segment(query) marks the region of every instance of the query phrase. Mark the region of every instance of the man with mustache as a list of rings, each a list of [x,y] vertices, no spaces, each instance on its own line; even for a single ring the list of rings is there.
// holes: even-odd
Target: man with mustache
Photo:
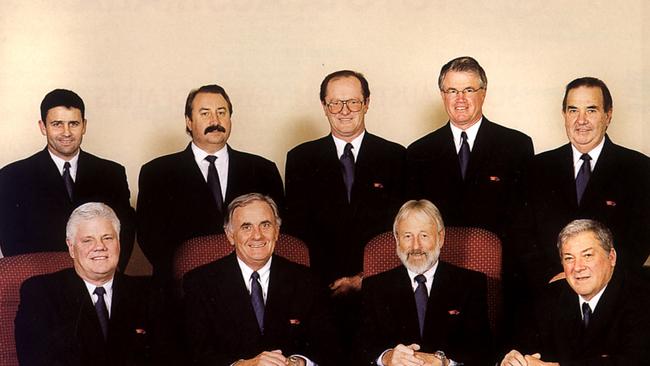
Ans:
[[[409,365],[446,366],[461,363],[467,366],[491,364],[491,342],[487,311],[487,280],[484,274],[461,268],[437,260],[444,242],[445,232],[443,220],[436,206],[426,200],[410,200],[403,205],[395,218],[393,230],[396,241],[396,251],[403,265],[364,280],[362,289],[363,313],[364,318],[359,338],[360,364],[367,365],[402,366]]]
[[[90,201],[104,202],[114,208],[122,223],[121,236],[122,248],[118,267],[123,271],[127,266],[135,237],[135,216],[129,200],[130,195],[124,167],[114,162],[100,158],[81,149],[82,141],[86,131],[85,104],[81,97],[73,91],[62,89],[54,89],[43,98],[40,107],[41,119],[38,123],[40,131],[47,141],[46,148],[28,158],[9,164],[0,171],[0,248],[5,256],[48,251],[67,251],[65,225],[70,214],[77,206]]]
[[[257,192],[269,195],[281,205],[284,197],[282,181],[275,163],[256,155],[237,151],[226,144],[231,132],[232,103],[226,91],[220,85],[205,85],[190,92],[185,103],[185,127],[192,140],[184,151],[154,159],[143,166],[140,173],[137,208],[138,226],[138,241],[145,255],[153,265],[155,277],[164,281],[171,279],[171,267],[174,251],[184,241],[193,237],[223,232],[224,214],[229,203],[236,197],[246,193]]]

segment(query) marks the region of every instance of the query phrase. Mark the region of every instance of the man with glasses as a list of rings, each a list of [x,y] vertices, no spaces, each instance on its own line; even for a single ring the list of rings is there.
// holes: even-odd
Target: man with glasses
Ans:
[[[287,231],[303,239],[309,246],[312,267],[330,287],[332,295],[338,298],[338,321],[349,326],[355,322],[355,317],[350,316],[361,286],[363,249],[368,240],[382,232],[390,230],[392,219],[402,203],[404,189],[403,178],[405,171],[405,149],[398,144],[385,140],[366,131],[364,118],[370,104],[370,93],[368,83],[362,73],[343,69],[326,76],[320,86],[320,98],[324,113],[329,122],[331,132],[328,136],[301,144],[288,152],[286,165]],[[349,332],[344,336],[351,337]]]
[[[485,71],[473,57],[459,57],[450,61],[442,67],[438,81],[441,97],[450,121],[446,125],[412,143],[408,148],[409,177],[408,188],[410,198],[424,198],[433,202],[441,211],[448,225],[481,227],[501,235],[508,207],[519,179],[521,166],[533,155],[533,146],[531,138],[521,132],[501,126],[490,121],[483,115],[482,108],[488,85]]]

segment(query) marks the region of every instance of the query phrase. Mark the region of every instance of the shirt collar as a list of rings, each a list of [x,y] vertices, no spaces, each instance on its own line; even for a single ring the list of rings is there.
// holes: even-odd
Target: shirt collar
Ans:
[[[604,146],[605,139],[604,136],[599,144],[587,153],[591,159],[591,168],[593,172],[597,161],[601,153]],[[581,157],[583,154],[577,150],[573,144],[571,144],[573,158],[574,166],[574,170],[576,174],[582,163]]]
[[[365,129],[360,135],[356,137],[350,142],[353,147],[352,152],[356,161],[360,150],[363,138],[365,135]],[[345,146],[346,146],[347,142],[341,139],[336,137],[332,133],[332,137],[336,146],[337,154],[338,159],[343,155]]]
[[[201,149],[193,142],[190,143],[191,147],[196,163],[200,165],[206,160],[203,159],[209,155],[213,155],[217,157],[217,161],[219,164],[224,163],[228,161],[228,150],[227,145],[213,154],[210,154]]]
[[[434,276],[437,269],[438,268],[439,260],[437,260],[435,264],[421,275],[424,275],[426,279],[425,285],[426,284],[428,291],[430,291],[431,286],[433,282]],[[407,271],[411,281],[411,284],[414,290],[416,289],[417,285],[416,281],[415,283],[415,277],[419,274],[414,272],[407,268]]]
[[[249,287],[250,281],[251,276],[254,271],[247,265],[237,256],[237,262],[242,274],[244,281],[248,284],[247,287]],[[270,273],[270,269],[272,261],[272,255],[267,262],[257,271],[260,277],[260,282],[268,284],[268,278]]]
[[[50,156],[56,165],[60,175],[64,174],[63,173],[65,161],[70,163],[70,174],[73,179],[73,181],[76,180],[76,175],[80,150],[78,150],[76,154],[69,160],[65,160],[54,154],[48,148],[47,150]]]
[[[483,119],[483,116],[477,122],[465,130],[456,127],[453,123],[449,122],[454,140],[454,142],[457,152],[459,151],[461,144],[461,134],[464,130],[467,135],[467,140],[471,151],[473,149],[473,145],[476,139],[477,134]]]
[[[91,299],[94,294],[95,288],[100,287],[100,286],[104,288],[106,292],[106,296],[109,298],[112,298],[112,286],[114,281],[114,277],[113,276],[110,280],[103,284],[99,286],[89,282],[84,279],[82,279],[91,297]]]
[[[591,298],[591,300],[587,301],[582,298],[582,296],[578,295],[580,309],[582,309],[582,304],[586,302],[587,303],[588,303],[590,308],[592,312],[594,312],[597,305],[604,292],[607,287],[607,285],[605,285],[598,293]]]

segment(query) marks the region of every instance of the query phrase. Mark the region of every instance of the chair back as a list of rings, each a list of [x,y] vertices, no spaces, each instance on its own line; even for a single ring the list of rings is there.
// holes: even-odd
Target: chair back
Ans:
[[[440,259],[460,267],[484,273],[487,277],[487,292],[488,314],[492,329],[495,334],[500,330],[498,326],[501,318],[502,300],[501,274],[502,262],[501,242],[497,235],[484,229],[472,227],[447,227],[445,231],[445,242],[441,252]],[[369,241],[364,250],[364,276],[370,276],[402,265],[396,254],[396,243],[392,232],[386,232],[379,235]]]
[[[24,280],[33,276],[55,272],[73,266],[72,260],[67,252],[43,252],[0,258],[0,366],[18,366],[14,334],[14,322],[20,299],[20,287]]]

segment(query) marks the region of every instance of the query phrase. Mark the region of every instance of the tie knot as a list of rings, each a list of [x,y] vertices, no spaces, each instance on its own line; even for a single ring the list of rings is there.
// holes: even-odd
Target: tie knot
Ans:
[[[251,275],[251,278],[255,280],[259,280],[260,277],[258,272],[254,271]]]
[[[70,163],[66,161],[64,164],[63,168],[65,169],[63,170],[69,170],[71,166],[71,164]]]
[[[100,287],[96,287],[93,293],[99,296],[103,296],[106,292],[106,291],[101,285]]]
[[[214,164],[215,160],[216,162],[217,157],[213,155],[209,155],[205,157],[205,161],[206,159],[210,164]]]
[[[421,274],[419,274],[414,277],[415,281],[419,284],[423,284],[427,281],[425,276]]]
[[[460,137],[461,135],[461,140],[465,140],[466,141],[468,137],[465,131],[462,131]]]
[[[582,159],[584,161],[590,161],[591,159],[590,155],[588,154],[581,154],[583,155],[579,158]]]
[[[586,302],[585,301],[582,305],[582,309],[583,315],[586,314],[591,314],[591,309],[588,303]]]
[[[352,148],[353,150],[353,145],[351,143],[347,143],[344,148],[344,155],[346,155],[351,154]]]

